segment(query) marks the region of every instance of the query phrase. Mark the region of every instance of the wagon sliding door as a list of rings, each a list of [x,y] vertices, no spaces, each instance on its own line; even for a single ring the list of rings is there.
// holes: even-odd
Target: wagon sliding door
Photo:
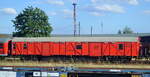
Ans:
[[[129,52],[130,48],[128,48],[128,46],[131,47],[129,45],[123,42],[118,42],[116,43],[117,45],[117,54],[115,55],[120,56],[126,56],[126,54],[130,54],[130,50]]]
[[[48,42],[45,42],[41,43],[42,45],[41,44],[42,48],[42,52],[41,52],[43,56],[50,56],[50,43]]]
[[[89,42],[89,55],[92,56],[102,56],[101,52],[102,48],[102,43],[95,42],[91,42],[90,44]]]
[[[125,56],[132,56],[132,43],[131,42],[127,42],[125,43],[124,44],[124,50]]]

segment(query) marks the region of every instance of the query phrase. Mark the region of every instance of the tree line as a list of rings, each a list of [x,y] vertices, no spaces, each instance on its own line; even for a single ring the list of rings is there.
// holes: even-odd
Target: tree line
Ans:
[[[122,29],[124,30],[118,30],[118,34],[130,34],[134,33],[132,29],[126,26],[126,27]]]

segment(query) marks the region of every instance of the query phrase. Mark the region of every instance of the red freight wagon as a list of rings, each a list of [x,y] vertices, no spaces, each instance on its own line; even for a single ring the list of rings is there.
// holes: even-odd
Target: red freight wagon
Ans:
[[[11,39],[5,38],[0,38],[0,56],[7,56],[8,55],[10,50],[9,45],[10,47],[9,43],[9,40]]]
[[[31,55],[48,56],[60,55],[69,56],[83,56],[100,57],[135,57],[139,56],[139,49],[140,45],[138,37],[43,37],[27,38],[23,38],[19,37],[17,38],[13,38],[12,41],[13,48],[12,49],[12,55]]]

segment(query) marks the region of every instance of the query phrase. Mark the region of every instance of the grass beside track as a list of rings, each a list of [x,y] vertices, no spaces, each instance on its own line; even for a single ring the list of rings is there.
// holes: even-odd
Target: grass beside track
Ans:
[[[107,63],[80,63],[82,62],[75,63],[71,63],[67,62],[69,63],[65,62],[53,62],[39,61],[0,61],[0,66],[33,66],[48,67],[82,67],[97,68],[137,68],[146,69],[150,69],[150,64],[121,64]]]

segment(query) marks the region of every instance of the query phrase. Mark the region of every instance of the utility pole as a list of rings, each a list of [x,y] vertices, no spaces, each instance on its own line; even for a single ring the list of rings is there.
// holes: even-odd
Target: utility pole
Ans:
[[[91,37],[93,33],[93,27],[91,25]]]
[[[103,34],[103,20],[101,23],[101,31]]]
[[[77,5],[74,1],[73,4],[72,3],[74,10],[73,9],[73,14],[74,26],[74,38],[76,35],[76,5]]]
[[[79,27],[79,37],[80,35],[80,21],[78,25]]]

